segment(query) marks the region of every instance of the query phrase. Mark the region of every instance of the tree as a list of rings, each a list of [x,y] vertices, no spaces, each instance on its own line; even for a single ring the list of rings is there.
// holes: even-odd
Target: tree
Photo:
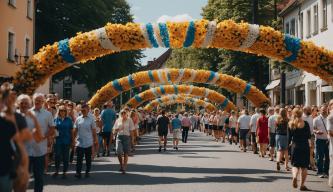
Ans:
[[[133,21],[133,17],[130,13],[130,7],[125,0],[55,0],[51,1],[37,1],[36,22],[36,47],[38,49],[44,45],[69,37],[75,36],[76,33],[82,31],[89,31],[104,26],[107,22],[120,23],[124,24]],[[137,70],[140,65],[138,60],[143,57],[141,51],[127,51],[114,54],[88,62],[78,68],[69,68],[55,75],[53,79],[56,81],[61,80],[66,76],[71,75],[74,80],[78,80],[86,84],[90,94],[91,95],[102,86],[111,80],[128,74]]]
[[[192,67],[197,68],[201,68],[203,63],[210,65],[205,68],[215,68],[219,71],[230,75],[237,76],[245,80],[253,82],[259,89],[264,90],[264,85],[268,83],[268,59],[266,58],[246,53],[221,49],[215,49],[204,49],[183,51],[183,49],[173,51],[171,58],[167,63],[168,65],[173,66],[174,64],[179,62],[178,67],[183,67],[182,63],[188,63],[192,62],[194,63]],[[221,20],[231,19],[237,22],[245,21],[251,23],[253,15],[252,12],[252,1],[246,0],[209,0],[207,4],[203,9],[202,15],[204,19],[223,21]],[[274,0],[258,0],[258,12],[257,23],[263,25],[271,25],[274,21]],[[202,53],[199,61],[193,61],[193,58],[195,58]],[[258,75],[258,65],[261,72]],[[179,61],[174,58],[183,58]],[[179,55],[183,53],[183,57]],[[209,66],[212,64],[216,66]],[[217,66],[215,63],[217,60]]]

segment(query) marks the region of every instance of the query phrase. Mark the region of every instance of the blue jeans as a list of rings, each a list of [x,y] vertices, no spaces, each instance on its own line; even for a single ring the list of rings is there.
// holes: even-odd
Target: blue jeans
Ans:
[[[34,177],[34,192],[42,192],[43,190],[43,183],[44,185],[43,176],[44,172],[45,158],[45,154],[44,156],[36,157],[29,157],[30,161],[30,168],[32,169]]]
[[[68,144],[56,144],[54,145],[55,157],[55,164],[56,172],[60,171],[59,170],[60,164],[62,159],[63,165],[63,172],[66,173],[68,169],[69,161],[69,153],[70,145]]]
[[[316,157],[317,165],[318,169],[317,174],[327,174],[328,176],[329,164],[329,149],[328,140],[317,139],[316,142]]]
[[[3,192],[11,192],[12,190],[12,178],[11,180],[9,173],[8,175],[2,176],[0,176],[0,191]]]

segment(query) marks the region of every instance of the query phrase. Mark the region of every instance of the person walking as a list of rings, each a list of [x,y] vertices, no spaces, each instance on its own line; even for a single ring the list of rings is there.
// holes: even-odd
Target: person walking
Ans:
[[[267,145],[269,141],[268,138],[269,131],[268,128],[268,119],[266,116],[266,110],[264,109],[260,109],[260,116],[257,121],[257,125],[256,136],[257,143],[259,143],[260,152],[259,156],[261,157],[265,157],[267,148]]]
[[[135,129],[134,124],[131,118],[128,117],[128,113],[124,110],[122,110],[119,117],[116,121],[113,128],[114,132],[117,136],[116,141],[116,150],[118,157],[118,158],[120,165],[120,170],[118,170],[124,174],[125,174],[127,169],[128,159],[129,150],[130,146],[130,140],[131,132]]]
[[[255,108],[255,112],[251,117],[250,123],[251,133],[251,139],[252,149],[254,154],[258,154],[257,147],[256,138],[257,122],[258,118],[260,117],[259,108]]]
[[[204,134],[205,132],[207,137],[209,134],[209,118],[207,113],[205,113],[202,118],[202,121],[204,129]]]
[[[57,131],[55,145],[54,144],[55,160],[55,168],[56,170],[52,177],[57,177],[59,172],[60,164],[61,159],[62,159],[63,167],[63,178],[66,178],[66,174],[68,169],[69,161],[69,152],[71,144],[74,142],[73,131],[73,124],[71,119],[67,115],[67,110],[65,106],[60,106],[56,115],[56,117],[54,121],[55,123],[55,127]]]
[[[311,134],[310,151],[310,169],[315,171],[316,169],[314,156],[315,146],[315,136],[313,130],[313,123],[312,108],[310,106],[307,106],[303,107],[303,120],[308,122],[308,123],[310,127]]]
[[[315,137],[316,149],[317,173],[317,175],[321,178],[327,178],[328,176],[329,164],[329,142],[328,138],[327,121],[327,107],[324,105],[320,107],[320,111],[318,116],[313,120],[313,125]]]
[[[238,118],[237,120],[237,115],[235,111],[231,111],[231,114],[229,118],[228,124],[230,128],[231,132],[232,140],[235,144],[236,146],[238,143],[238,136],[236,132],[237,122]]]
[[[333,99],[331,99],[328,106],[329,115],[327,119],[327,128],[329,136],[329,151],[330,161],[329,174],[328,185],[333,188]]]
[[[308,188],[304,185],[307,177],[307,169],[310,162],[309,153],[310,155],[309,140],[311,137],[310,127],[308,123],[302,119],[302,110],[299,108],[294,108],[292,112],[292,119],[288,122],[289,128],[289,135],[291,142],[291,154],[292,174],[293,175],[292,182],[292,186],[297,189],[298,185],[298,176],[300,172],[301,177],[301,181],[300,190],[303,191],[308,191]]]
[[[89,107],[86,103],[81,106],[81,111],[82,115],[77,118],[75,123],[74,124],[74,139],[77,135],[77,140],[76,147],[77,157],[76,172],[75,177],[79,179],[81,178],[81,174],[83,158],[84,156],[86,161],[86,166],[85,177],[90,177],[90,173],[92,161],[92,147],[98,148],[98,140],[96,132],[96,126],[95,121],[92,115],[89,115]]]
[[[287,113],[286,109],[282,108],[281,108],[276,120],[276,146],[278,151],[277,154],[277,161],[276,168],[279,172],[280,170],[280,162],[281,164],[283,157],[286,171],[290,171],[290,169],[288,166],[289,155],[288,154],[288,135],[287,137],[288,129],[288,124],[289,120],[287,117]]]
[[[183,143],[187,143],[188,133],[191,127],[191,123],[192,125],[190,118],[189,118],[187,113],[185,113],[184,116],[181,121],[182,131],[182,141]]]
[[[178,115],[179,114],[175,115],[171,122],[171,126],[173,135],[173,148],[177,150],[178,150],[179,138],[180,133],[181,129],[182,125],[181,127],[181,122]]]
[[[166,115],[164,109],[161,113],[161,114],[157,119],[158,132],[159,140],[159,152],[161,152],[162,148],[162,140],[164,143],[164,151],[166,151],[167,141],[168,129],[169,131],[170,125],[170,121],[168,117]]]
[[[250,129],[250,122],[251,118],[247,109],[245,109],[242,111],[242,115],[238,118],[237,124],[237,128],[236,132],[239,133],[240,142],[240,146],[242,151],[245,152],[247,151],[246,146],[247,148],[247,141],[246,141],[248,133],[249,133]]]
[[[44,173],[45,165],[45,157],[48,151],[48,140],[50,140],[54,137],[55,129],[54,119],[51,112],[48,111],[43,108],[45,100],[44,94],[40,93],[35,93],[33,96],[34,107],[30,109],[31,113],[36,117],[39,124],[41,128],[42,135],[44,136],[42,141],[38,143],[32,143],[32,148],[33,150],[30,157],[29,156],[30,162],[30,167],[32,167],[34,178],[34,191],[39,192],[43,191],[44,181],[43,177]]]
[[[276,120],[279,114],[279,107],[277,106],[274,108],[269,108],[268,128],[269,128],[269,143],[270,161],[274,161],[275,150],[276,138]]]
[[[112,140],[113,142],[113,137],[112,128],[115,122],[116,118],[116,114],[114,110],[112,109],[113,105],[113,103],[114,102],[110,101],[106,103],[106,108],[102,111],[101,115],[101,119],[103,124],[101,133],[103,140],[103,156],[110,156],[111,146]]]

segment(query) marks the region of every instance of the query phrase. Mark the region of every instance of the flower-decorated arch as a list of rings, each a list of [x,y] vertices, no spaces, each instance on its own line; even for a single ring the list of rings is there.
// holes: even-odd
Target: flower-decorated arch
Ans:
[[[194,98],[190,96],[170,95],[168,95],[154,100],[147,104],[143,109],[149,112],[150,111],[151,111],[158,106],[163,106],[170,105],[174,104],[181,103],[194,106],[200,106],[205,108],[209,112],[218,110],[216,106],[211,103],[208,102],[197,98]]]
[[[57,42],[51,45],[47,45],[42,48],[25,64],[21,68],[14,79],[14,83],[17,89],[27,93],[31,93],[51,76],[75,63],[80,63],[120,51],[133,50],[162,47],[179,48],[183,47],[204,48],[208,47],[217,48],[222,48],[239,51],[252,53],[287,62],[298,68],[319,76],[331,84],[333,83],[333,52],[318,46],[309,41],[304,41],[277,31],[270,27],[254,25],[246,23],[236,23],[231,20],[225,20],[218,23],[214,21],[202,20],[182,22],[170,22],[154,24],[149,23],[145,24],[129,23],[125,25],[108,23],[104,27],[89,32],[79,33],[74,37]]]
[[[206,70],[182,69],[172,69],[166,68],[164,69],[144,71],[139,72],[114,80],[108,83],[99,90],[97,92],[89,101],[89,105],[93,107],[101,105],[107,101],[119,95],[121,92],[126,91],[134,87],[146,85],[153,83],[170,83],[168,84],[183,82],[188,82],[203,83],[208,84],[215,85],[219,87],[227,89],[229,91],[242,94],[256,106],[262,106],[267,104],[271,101],[260,91],[255,87],[238,78],[228,75],[211,71]]]
[[[236,110],[236,106],[226,98],[226,97],[219,93],[213,90],[207,88],[194,86],[192,85],[161,85],[161,86],[149,89],[140,93],[136,95],[128,101],[125,105],[129,106],[130,107],[135,108],[139,106],[145,102],[148,101],[155,99],[164,95],[171,95],[169,94],[179,95],[179,98],[184,97],[186,97],[186,95],[190,95],[195,96],[201,98],[206,98],[212,102],[218,104],[219,108],[223,110],[229,111],[232,110]]]

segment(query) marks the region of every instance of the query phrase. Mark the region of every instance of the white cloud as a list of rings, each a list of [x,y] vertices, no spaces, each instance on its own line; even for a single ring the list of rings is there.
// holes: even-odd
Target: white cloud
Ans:
[[[194,19],[189,15],[187,14],[181,14],[183,15],[170,16],[166,15],[162,15],[162,16],[158,18],[157,23],[164,23],[168,21],[179,22],[190,21]]]

